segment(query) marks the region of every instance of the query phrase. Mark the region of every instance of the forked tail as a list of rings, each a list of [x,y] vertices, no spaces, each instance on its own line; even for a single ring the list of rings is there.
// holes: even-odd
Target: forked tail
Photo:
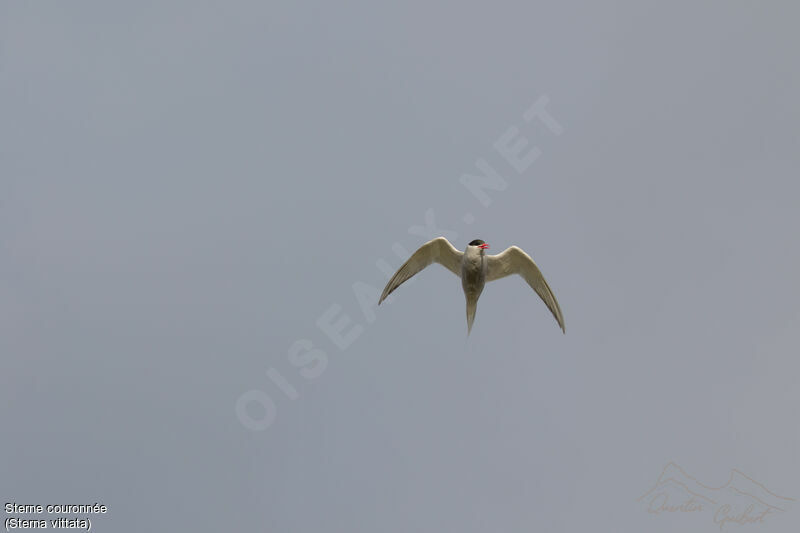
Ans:
[[[472,296],[468,294],[466,296],[466,313],[468,329],[468,335],[470,334],[471,330],[475,317],[479,295]]]

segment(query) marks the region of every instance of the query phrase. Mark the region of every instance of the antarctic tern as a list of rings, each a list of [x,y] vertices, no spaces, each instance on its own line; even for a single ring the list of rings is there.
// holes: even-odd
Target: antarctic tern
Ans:
[[[496,280],[514,274],[519,274],[542,299],[553,315],[561,329],[565,333],[564,319],[557,300],[538,267],[530,256],[517,246],[511,246],[498,255],[486,255],[484,251],[490,247],[483,240],[477,239],[471,241],[464,252],[459,252],[445,237],[438,237],[422,245],[398,270],[388,282],[379,300],[379,304],[400,285],[429,265],[434,262],[441,264],[461,279],[466,301],[466,313],[469,336],[474,321],[478,300],[486,282]]]

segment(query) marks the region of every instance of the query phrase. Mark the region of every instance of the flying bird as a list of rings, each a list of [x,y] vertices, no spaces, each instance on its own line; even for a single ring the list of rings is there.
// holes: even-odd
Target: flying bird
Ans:
[[[464,252],[459,252],[445,237],[438,237],[422,245],[398,270],[388,282],[379,300],[378,305],[404,282],[434,262],[441,264],[461,279],[466,301],[466,315],[469,335],[474,321],[478,300],[486,283],[514,274],[519,274],[540,297],[552,313],[561,329],[565,333],[564,319],[557,300],[538,267],[530,256],[517,246],[511,246],[498,255],[485,255],[489,245],[482,240],[476,239],[470,242]]]

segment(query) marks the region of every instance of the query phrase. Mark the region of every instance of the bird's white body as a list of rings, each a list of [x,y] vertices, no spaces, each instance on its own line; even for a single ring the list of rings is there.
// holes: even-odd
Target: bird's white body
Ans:
[[[461,276],[462,286],[466,300],[466,311],[468,327],[468,332],[470,331],[473,323],[477,307],[477,303],[486,283],[487,263],[483,249],[476,246],[468,246],[462,256],[461,263]]]
[[[513,274],[519,274],[542,299],[552,313],[562,330],[565,331],[564,320],[558,302],[538,267],[530,257],[518,247],[513,246],[496,255],[486,255],[485,250],[489,246],[480,240],[473,240],[462,254],[444,237],[438,237],[421,246],[400,268],[388,282],[379,300],[379,304],[400,285],[418,272],[434,262],[438,262],[461,278],[463,290],[465,294],[468,334],[471,330],[477,307],[477,303],[486,283]]]

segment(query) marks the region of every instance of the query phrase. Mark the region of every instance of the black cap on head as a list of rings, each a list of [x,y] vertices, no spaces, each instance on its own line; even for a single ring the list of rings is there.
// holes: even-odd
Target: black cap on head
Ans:
[[[484,241],[479,239],[475,239],[468,244],[471,246],[479,246],[486,243]]]

